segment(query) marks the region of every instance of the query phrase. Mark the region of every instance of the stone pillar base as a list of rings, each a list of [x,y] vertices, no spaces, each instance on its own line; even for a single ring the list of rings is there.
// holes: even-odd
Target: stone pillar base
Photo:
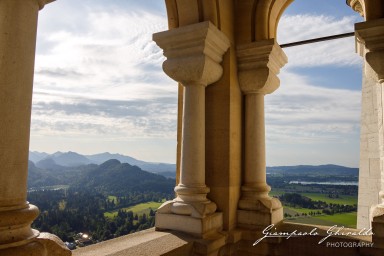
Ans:
[[[206,194],[196,195],[181,195],[188,199],[198,199],[193,201],[184,201],[179,196],[175,199],[164,203],[158,208],[157,213],[165,214],[170,213],[180,215],[185,215],[197,218],[201,218],[207,215],[211,215],[216,211],[217,207],[215,203],[211,201],[206,198]]]
[[[238,226],[242,228],[253,229],[265,228],[271,224],[275,224],[283,220],[283,208],[279,200],[272,198],[268,198],[268,200],[257,200],[252,202],[248,200],[240,200],[239,205],[239,209],[237,210],[238,222]],[[243,207],[247,205],[249,207]]]
[[[156,213],[155,226],[157,230],[175,230],[185,232],[199,238],[205,238],[211,234],[222,230],[223,217],[222,213],[217,212],[210,215],[208,215],[202,218],[197,218],[185,215],[180,215],[169,213]]]
[[[380,248],[384,249],[384,205],[379,205],[372,207],[371,212],[372,224],[372,231],[374,235],[372,235],[372,242],[374,243],[374,247],[376,248]]]
[[[0,249],[0,255],[3,256],[19,256],[23,255],[34,256],[39,256],[46,255],[44,246],[38,242],[32,242],[21,246],[13,247],[2,249]]]
[[[73,254],[58,237],[52,234],[48,233],[40,233],[38,237],[34,238],[34,240],[26,244],[13,247],[3,248],[0,247],[0,256],[22,256],[26,255],[31,256],[70,256]]]

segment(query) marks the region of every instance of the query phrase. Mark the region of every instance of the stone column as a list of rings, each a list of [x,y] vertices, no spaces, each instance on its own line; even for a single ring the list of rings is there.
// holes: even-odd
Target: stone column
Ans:
[[[164,50],[164,54],[167,59],[163,64],[163,70],[170,77],[184,86],[183,105],[181,167],[179,184],[174,188],[178,198],[163,204],[158,210],[156,217],[156,228],[163,229],[180,230],[201,237],[213,230],[220,230],[222,226],[222,214],[216,212],[216,204],[207,198],[209,190],[205,183],[205,87],[219,80],[223,72],[221,65],[222,57],[230,46],[229,39],[211,23],[207,21],[154,34],[152,39]]]
[[[383,90],[384,82],[384,20],[380,19],[356,24],[355,28],[357,40],[361,46],[360,51],[364,57],[365,65],[365,69],[363,73],[364,80],[368,79],[377,83],[373,87],[373,92],[372,102],[362,102],[362,110],[370,110],[364,106],[371,104],[377,107],[371,111],[374,113],[362,113],[362,117],[366,115],[372,118],[376,127],[371,128],[373,135],[374,141],[368,141],[368,151],[371,147],[377,153],[372,160],[368,154],[369,166],[369,176],[373,173],[377,173],[377,176],[366,179],[369,184],[365,184],[360,180],[359,181],[359,200],[371,202],[379,202],[375,205],[371,205],[370,212],[370,221],[372,221],[373,235],[372,239],[375,247],[384,248],[384,158],[384,94]],[[364,185],[376,194],[365,194],[366,198],[361,197],[360,193],[365,192],[360,189]],[[364,156],[365,147],[361,146],[361,156]],[[367,172],[367,170],[360,168],[360,178],[362,178],[362,172]],[[362,214],[360,207],[360,201],[358,214]],[[365,120],[362,118],[362,126],[365,125]],[[376,186],[377,179],[380,180]]]
[[[48,1],[40,0],[0,0],[0,116],[2,120],[0,126],[0,255],[4,256],[39,255],[70,255],[71,253],[60,244],[52,241],[58,237],[49,235],[39,238],[39,231],[31,229],[31,222],[40,214],[37,207],[29,204],[26,200],[27,194],[27,174],[32,93],[37,23],[38,13]]]
[[[277,76],[281,67],[287,62],[287,57],[274,39],[272,39],[239,46],[237,49],[238,69],[239,83],[245,99],[245,119],[244,158],[242,194],[238,206],[238,223],[240,227],[265,227],[273,223],[276,223],[283,219],[283,211],[282,206],[279,200],[268,195],[270,188],[266,182],[265,132],[264,113],[264,96],[275,91],[278,87],[280,82]]]

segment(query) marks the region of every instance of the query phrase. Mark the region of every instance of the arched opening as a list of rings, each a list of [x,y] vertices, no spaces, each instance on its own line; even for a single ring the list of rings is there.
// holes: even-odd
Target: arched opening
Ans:
[[[155,162],[174,162],[174,152],[175,144],[177,89],[162,72],[161,65],[164,56],[152,40],[152,32],[167,29],[164,3],[149,4],[132,1],[112,1],[107,4],[102,1],[84,1],[80,4],[73,1],[56,1],[47,6],[40,12],[37,45],[31,133],[31,149],[53,153],[57,151],[75,151],[85,154],[92,154],[108,151],[125,154],[144,160]],[[65,15],[71,12],[71,20]]]
[[[285,216],[289,221],[314,224],[330,225],[339,224],[356,228],[357,190],[359,159],[361,86],[362,82],[362,59],[355,52],[355,44],[354,37],[293,47],[283,49],[288,57],[288,63],[279,76],[281,83],[277,91],[266,98],[267,166],[286,166],[267,169],[268,181],[272,188],[272,195],[278,195],[285,206]],[[279,21],[277,39],[280,45],[287,43],[354,31],[354,23],[361,22],[362,18],[342,1],[323,1],[314,9],[312,2],[296,0],[287,9]]]
[[[287,61],[284,54],[274,40],[275,35],[274,30],[269,26],[275,26],[275,22],[285,4],[294,0],[272,1],[268,0],[234,1],[190,1],[168,0],[167,4],[174,4],[183,3],[183,13],[187,14],[185,21],[192,26],[157,33],[156,40],[164,50],[172,49],[186,53],[176,67],[177,78],[176,80],[186,87],[192,79],[190,86],[198,86],[197,89],[185,89],[183,106],[188,106],[183,114],[183,129],[189,125],[184,119],[201,127],[191,129],[198,133],[183,130],[183,134],[194,134],[187,141],[183,140],[182,156],[199,155],[197,159],[193,157],[188,169],[181,168],[180,176],[187,179],[178,186],[176,191],[183,195],[184,199],[180,196],[181,201],[177,199],[163,205],[157,213],[163,217],[156,219],[156,225],[157,229],[177,230],[195,235],[199,238],[185,242],[183,234],[181,247],[170,249],[174,251],[168,253],[180,253],[180,248],[184,255],[195,252],[206,255],[217,254],[251,254],[296,253],[304,255],[312,253],[320,255],[329,250],[324,248],[319,242],[312,239],[297,240],[277,239],[262,244],[262,249],[255,248],[254,235],[259,236],[262,226],[267,226],[266,231],[270,230],[277,223],[282,224],[276,226],[276,231],[261,238],[288,236],[287,233],[281,233],[277,231],[294,228],[293,236],[299,232],[307,229],[303,226],[280,222],[282,218],[282,208],[279,201],[268,196],[270,188],[266,183],[264,105],[264,95],[270,93],[276,89],[280,83],[277,76],[282,66]],[[27,161],[29,137],[33,72],[35,48],[36,23],[39,9],[52,0],[28,1],[26,5],[21,1],[6,0],[1,2],[1,11],[7,15],[0,15],[1,19],[0,26],[3,36],[0,41],[2,48],[1,55],[5,65],[1,65],[1,71],[8,75],[0,76],[2,85],[0,105],[2,106],[4,124],[0,127],[3,135],[1,145],[5,148],[1,162],[4,168],[1,172],[0,207],[1,216],[5,216],[4,220],[0,226],[1,246],[1,251],[11,255],[29,252],[39,255],[50,254],[48,246],[58,244],[58,239],[47,234],[40,236],[37,231],[30,228],[32,220],[38,215],[38,208],[29,204],[26,200]],[[381,44],[383,20],[376,20],[372,21],[357,25],[356,33],[361,43],[366,45],[362,50],[371,50],[365,59],[365,70],[371,73],[364,72],[364,82],[363,89],[366,84],[373,87],[384,82],[384,76],[381,61],[383,57]],[[103,195],[99,201],[95,203],[89,201],[91,189],[83,192],[83,200],[78,200],[78,208],[85,209],[86,211],[74,217],[69,214],[62,215],[71,219],[76,222],[85,221],[81,224],[89,229],[92,223],[101,223],[97,220],[90,220],[89,214],[96,211],[92,208],[88,208],[88,206],[96,207],[101,206],[104,210],[113,209],[117,202],[128,199],[119,195]],[[319,93],[323,92],[321,100],[328,100],[327,106],[331,105],[336,110],[346,102],[337,97],[338,101],[331,97],[326,97],[330,94],[333,95],[340,91],[344,92],[343,96],[352,96],[345,87],[330,90],[334,85],[327,85],[331,88],[322,86],[308,79],[308,84],[304,83],[305,87],[291,87],[305,92],[301,94],[286,94],[286,98],[306,99],[311,96],[308,91]],[[83,109],[96,112],[102,117],[108,117],[109,112],[115,113],[114,108],[107,103],[102,106],[109,106],[108,111],[101,111],[95,100],[100,100],[99,94],[104,93],[108,95],[109,91],[100,90],[97,95],[93,95],[86,97],[80,97],[89,92],[84,90],[76,93],[77,88],[73,86],[64,94],[71,97],[74,104],[73,108],[81,107]],[[193,60],[204,60],[198,63],[205,68],[198,70],[205,74],[211,75],[205,64],[206,57],[215,60],[212,64],[215,68],[215,74],[219,75],[223,68],[223,79],[214,85],[213,90],[207,93],[210,97],[205,98],[205,86],[220,78],[216,77],[209,79],[205,77],[195,77],[189,73],[197,65],[180,65],[190,61],[191,57],[190,53],[191,47],[194,51]],[[116,215],[122,218],[130,219],[133,223],[119,223],[109,222],[105,225],[113,231],[105,232],[100,228],[96,233],[99,238],[101,234],[112,239],[118,233],[127,233],[129,225],[135,225],[140,224],[137,229],[143,229],[145,218],[135,217],[123,211],[118,210]],[[82,56],[82,51],[93,52],[91,60],[95,57],[103,64],[103,56],[108,53],[109,48],[115,47],[115,40],[109,41],[111,36],[100,41],[109,43],[106,48],[99,44],[83,44],[80,48],[76,47],[79,42],[71,42],[70,47],[63,47],[64,49],[77,50],[75,57]],[[375,208],[376,212],[370,215],[373,217],[372,225],[375,232],[375,237],[371,234],[366,235],[373,238],[370,245],[375,247],[371,250],[366,250],[367,254],[380,250],[380,240],[384,235],[380,233],[382,229],[383,203]],[[375,111],[366,111],[373,112],[372,123],[378,136],[371,138],[375,153],[382,153],[382,130],[376,126],[382,119],[382,100]],[[92,66],[92,61],[84,62],[84,58],[80,58],[80,63],[74,71],[65,66],[63,73],[60,68],[56,70],[37,70],[44,74],[53,74],[57,77],[69,75],[75,76],[80,80],[84,79],[81,72],[84,65]],[[225,116],[224,111],[217,111],[220,121],[224,121],[222,125],[211,124],[209,128],[220,128],[211,130],[213,135],[211,140],[205,140],[204,127],[206,126],[204,120],[210,118],[220,106],[214,103],[220,101],[231,108],[224,109],[229,115]],[[54,101],[55,97],[49,98],[42,104],[35,104],[40,107],[49,106],[53,108],[56,104],[63,117],[70,116],[68,106],[62,106],[66,98],[62,95],[57,95],[46,89],[41,95],[55,96],[62,101],[51,105],[49,100]],[[93,77],[101,78],[101,82],[105,82],[103,75],[108,72],[101,67],[92,69],[85,77],[88,82],[88,89],[99,81]],[[102,253],[95,247],[97,254],[111,254],[111,247],[119,247],[115,254],[128,253],[138,248],[137,244],[127,252],[125,245],[130,246],[131,243],[119,243],[124,249],[114,243],[102,243],[106,250]],[[153,248],[153,233],[157,234],[161,233],[153,230],[148,233],[146,243],[141,243],[145,252],[162,247],[164,239],[158,240]],[[120,164],[115,160],[105,162],[103,167],[110,168],[110,172],[105,177],[105,181],[112,179],[116,180],[116,171],[121,171]],[[88,182],[95,184],[95,179],[91,175],[89,180],[79,179],[80,175],[94,166],[90,165],[76,170],[76,174],[72,178],[82,186]],[[56,200],[55,205],[55,218],[71,206],[68,200]],[[239,44],[238,37],[233,35],[233,28],[239,20],[245,24],[246,31],[240,32],[245,37],[239,36],[243,39]],[[223,21],[218,28],[225,30],[226,33],[217,29],[214,24],[208,22],[198,23],[196,22],[212,18],[217,21]],[[195,162],[204,163],[204,152],[210,159],[211,166],[207,165],[207,172],[203,163],[198,168],[194,168]],[[376,165],[374,169],[382,171],[382,154],[371,162]],[[384,195],[383,191],[378,192],[373,190],[366,198],[370,199],[376,197],[381,200]],[[125,21],[114,26],[98,27],[96,28],[108,32],[112,31]],[[106,102],[115,101],[123,101],[128,104],[133,102],[119,98],[124,96],[120,94]],[[226,148],[221,152],[205,150],[204,144],[208,144],[211,148]],[[213,107],[208,115],[204,115],[208,108],[204,109],[204,102],[212,103]],[[347,247],[344,253],[360,254],[360,248],[352,249]],[[66,33],[57,35],[60,44],[68,39]],[[104,18],[103,8],[99,6],[102,11],[97,12],[96,25],[98,20]],[[65,222],[56,222],[55,231],[60,226],[69,229]],[[43,205],[42,208],[44,223],[47,223],[46,212]],[[369,3],[377,3],[377,8],[380,12],[383,5],[374,0]],[[319,138],[324,138],[333,131],[331,126],[330,130],[325,129],[324,137]],[[80,111],[79,119],[85,119],[90,118]],[[100,219],[105,218],[105,212],[96,213]],[[187,229],[179,229],[179,223],[187,224]],[[348,240],[360,242],[360,237],[354,238],[349,236]],[[184,76],[180,78],[181,72],[177,68],[181,66],[183,66]],[[227,212],[216,212],[216,206],[214,201],[218,201],[218,209]],[[296,83],[306,81],[306,79],[291,79]],[[94,176],[103,171],[99,168],[93,171]],[[235,2],[242,8],[233,11]],[[213,47],[216,43],[220,44],[219,52]],[[308,111],[312,109],[310,103],[304,105]],[[140,175],[135,176],[133,182],[140,181]],[[210,201],[206,196],[209,192],[214,200]],[[191,6],[194,6],[194,15],[190,15]],[[377,203],[368,201],[369,208]],[[68,169],[63,169],[61,174],[68,174]],[[138,195],[133,193],[132,198],[141,199]],[[137,66],[128,67],[137,72]],[[383,99],[382,92],[372,96],[379,96]],[[117,68],[116,75],[124,71]],[[212,186],[211,193],[205,183]],[[88,235],[80,234],[80,238],[86,238]],[[128,111],[130,108],[122,109],[116,108],[121,111]],[[346,128],[338,125],[335,130]],[[192,105],[197,107],[198,111],[193,111]],[[298,121],[307,120],[306,115]],[[225,162],[222,169],[218,163]],[[85,2],[95,5],[96,1]],[[329,211],[335,210],[328,204]],[[116,59],[121,60],[118,55],[113,55]],[[184,71],[185,66],[193,68]],[[129,84],[129,78],[122,81]],[[383,176],[375,173],[377,179]],[[380,190],[384,185],[378,182]],[[168,240],[173,234],[167,233]],[[165,56],[173,58],[175,56],[169,56],[166,51]],[[54,78],[47,83],[55,83]],[[158,114],[162,113],[155,109],[154,113]],[[95,131],[91,129],[87,129],[91,134]],[[261,15],[257,18],[254,11]],[[247,11],[250,15],[241,15]],[[76,37],[77,41],[84,38],[80,37]],[[225,48],[230,47],[229,51],[225,52]],[[187,42],[187,44],[176,44],[181,42]],[[284,128],[290,124],[286,121]],[[132,172],[138,171],[134,166]],[[368,187],[374,183],[367,182]],[[376,40],[376,36],[380,36],[380,40]],[[64,255],[70,254],[62,250]],[[114,17],[119,15],[116,10]],[[216,102],[208,101],[215,98]],[[212,8],[206,8],[210,3]],[[253,8],[247,8],[250,3]],[[117,47],[123,47],[118,42]],[[300,69],[291,72],[301,72]],[[227,90],[221,90],[225,85]],[[293,106],[299,109],[303,107],[299,106]],[[159,219],[163,222],[157,225]],[[147,246],[150,240],[152,246]],[[22,14],[24,15],[8,15],[9,14]],[[99,51],[92,51],[95,47]],[[221,97],[214,97],[221,93]],[[321,123],[317,119],[315,124]],[[332,114],[339,113],[333,110]],[[318,130],[324,131],[321,126]],[[209,155],[210,151],[216,154]],[[120,189],[119,185],[113,188]],[[58,83],[53,85],[61,87]],[[380,118],[376,112],[381,113]],[[316,76],[311,73],[311,78]],[[331,193],[328,198],[333,198]],[[255,24],[256,20],[261,23]],[[65,193],[64,198],[69,196]],[[223,57],[223,64],[220,63]],[[54,109],[50,114],[55,113]],[[293,115],[294,111],[288,114]],[[310,200],[304,199],[307,203]],[[75,35],[70,33],[70,37]],[[316,112],[320,112],[318,107]],[[279,120],[284,118],[279,116]],[[197,150],[199,154],[194,154]],[[74,118],[73,122],[78,121]],[[191,186],[182,186],[186,184]],[[365,103],[362,108],[366,107]]]
[[[147,175],[137,169],[136,165],[147,172],[167,172],[174,179],[176,138],[177,87],[162,71],[161,66],[164,56],[152,40],[152,32],[166,30],[167,26],[164,4],[159,0],[153,3],[132,1],[77,1],[55,1],[46,6],[39,15],[32,114],[30,151],[38,151],[30,154],[29,179],[29,201],[39,206],[42,213],[32,226],[43,232],[50,232],[57,235],[65,242],[82,241],[78,245],[109,239],[154,226],[154,212],[164,200],[172,198],[175,180],[148,173],[152,177],[159,180],[151,184],[140,184]],[[118,159],[122,164],[110,163],[108,159]],[[83,176],[92,169],[96,170],[95,175]],[[165,185],[168,191],[154,191]],[[126,172],[136,173],[130,179]],[[93,190],[99,178],[99,189]],[[86,240],[80,232],[88,235]],[[109,182],[109,189],[103,189]],[[114,187],[114,192],[107,191]]]

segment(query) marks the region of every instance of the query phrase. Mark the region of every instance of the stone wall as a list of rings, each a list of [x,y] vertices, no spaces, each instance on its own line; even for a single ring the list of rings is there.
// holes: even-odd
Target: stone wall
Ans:
[[[360,150],[359,192],[358,199],[358,213],[357,228],[368,228],[370,225],[369,213],[371,206],[379,204],[380,180],[381,176],[379,143],[383,144],[383,140],[379,141],[379,133],[378,124],[381,114],[381,100],[379,100],[381,93],[381,87],[377,83],[377,76],[367,62],[364,65],[362,93],[361,127]]]

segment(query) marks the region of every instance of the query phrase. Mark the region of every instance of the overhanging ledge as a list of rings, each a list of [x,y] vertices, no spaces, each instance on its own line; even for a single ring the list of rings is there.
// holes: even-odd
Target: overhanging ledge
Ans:
[[[182,255],[186,252],[189,252],[192,248],[193,242],[186,236],[180,233],[176,235],[175,233],[163,232],[156,231],[152,228],[143,231],[113,239],[89,246],[78,249],[73,251],[73,256],[117,256],[130,255],[141,256],[164,255]]]

